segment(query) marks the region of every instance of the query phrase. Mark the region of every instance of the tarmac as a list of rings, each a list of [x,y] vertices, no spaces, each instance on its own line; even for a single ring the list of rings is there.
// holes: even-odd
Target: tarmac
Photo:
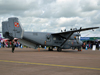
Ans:
[[[100,52],[99,50],[93,51],[89,49],[90,50],[84,50],[80,51],[68,49],[64,50],[61,52],[57,52],[55,48],[54,51],[49,51],[46,49],[42,49],[42,47],[39,51],[39,49],[26,48],[15,48],[15,52],[13,53],[11,52],[11,48],[0,48],[0,75],[100,75]]]

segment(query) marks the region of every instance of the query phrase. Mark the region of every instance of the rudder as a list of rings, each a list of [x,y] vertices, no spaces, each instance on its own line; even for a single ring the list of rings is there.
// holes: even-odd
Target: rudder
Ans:
[[[22,38],[23,36],[24,30],[22,28],[20,23],[19,22],[18,18],[14,17],[10,18],[8,18],[8,21],[4,22],[6,21],[2,22],[2,28],[3,36],[7,38],[10,37],[8,38],[13,38],[11,37],[16,38]]]

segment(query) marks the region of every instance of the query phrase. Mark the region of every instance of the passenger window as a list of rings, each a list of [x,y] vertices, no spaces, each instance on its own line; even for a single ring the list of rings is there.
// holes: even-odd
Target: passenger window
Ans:
[[[53,40],[56,40],[56,37],[54,37]]]

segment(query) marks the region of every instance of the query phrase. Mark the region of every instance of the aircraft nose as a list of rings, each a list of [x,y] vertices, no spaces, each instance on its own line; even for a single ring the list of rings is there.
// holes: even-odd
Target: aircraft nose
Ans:
[[[81,41],[79,41],[79,44],[82,45],[84,43]]]

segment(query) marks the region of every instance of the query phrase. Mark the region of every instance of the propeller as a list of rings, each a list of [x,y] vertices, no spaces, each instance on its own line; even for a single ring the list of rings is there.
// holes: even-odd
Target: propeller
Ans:
[[[70,30],[72,31],[72,27]]]
[[[79,31],[80,29],[79,34],[82,28],[81,26],[80,28]]]

